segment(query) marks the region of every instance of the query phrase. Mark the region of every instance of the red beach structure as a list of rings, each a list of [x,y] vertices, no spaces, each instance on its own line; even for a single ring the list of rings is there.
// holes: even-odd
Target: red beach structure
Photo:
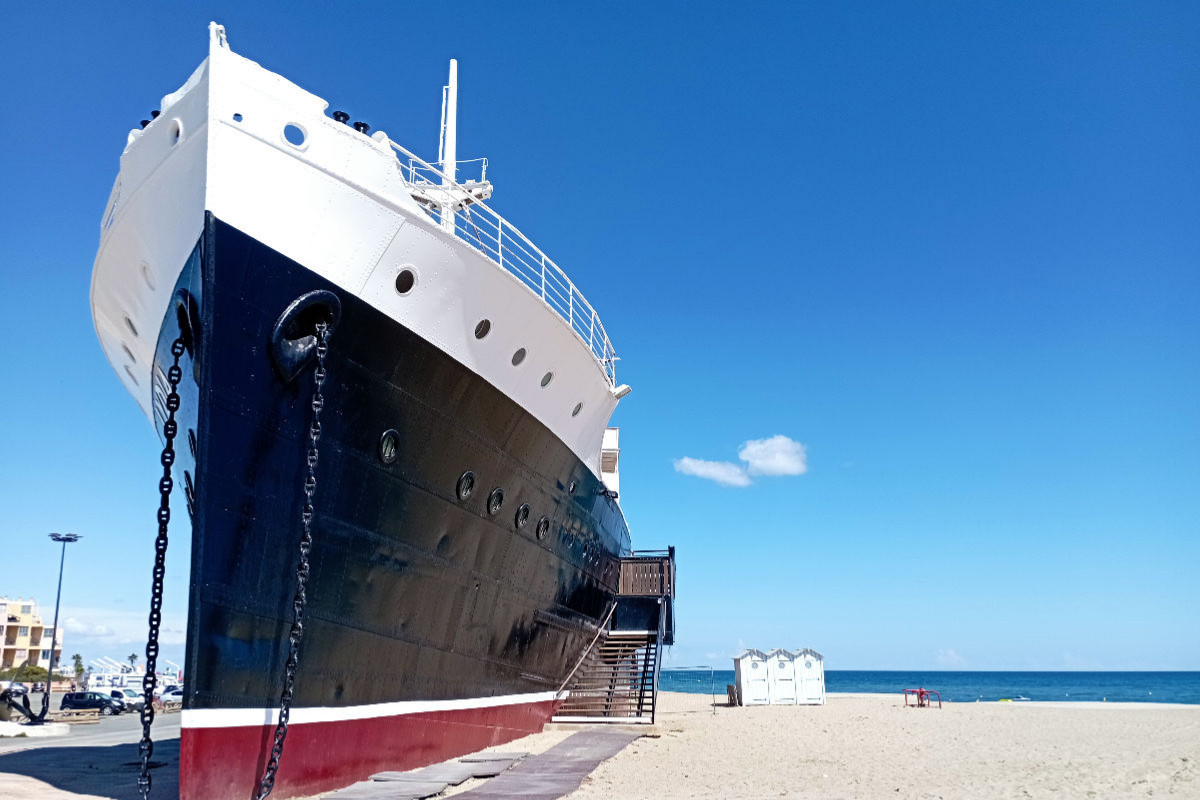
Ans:
[[[905,706],[909,708],[910,704],[908,701],[910,694],[914,696],[915,700],[915,707],[919,708],[932,707],[932,701],[931,696],[936,696],[939,710],[942,707],[940,693],[934,690],[929,690],[922,688],[916,689],[904,689]]]

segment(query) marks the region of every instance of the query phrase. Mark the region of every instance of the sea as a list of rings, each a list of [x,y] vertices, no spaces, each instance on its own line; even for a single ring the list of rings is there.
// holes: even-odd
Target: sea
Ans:
[[[1022,672],[1016,671],[927,671],[826,670],[827,692],[901,694],[905,688],[924,688],[940,691],[943,700],[965,702],[998,700],[1144,702],[1200,704],[1200,672],[1117,672],[1083,671]],[[660,690],[707,694],[711,692],[722,698],[726,696],[726,685],[735,682],[732,669],[714,669],[705,667],[682,670],[663,669],[660,676]]]

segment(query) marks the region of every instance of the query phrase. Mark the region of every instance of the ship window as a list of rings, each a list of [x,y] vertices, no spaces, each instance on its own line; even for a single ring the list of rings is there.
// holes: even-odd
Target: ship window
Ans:
[[[583,406],[582,402],[576,404],[576,405],[572,411],[571,416],[576,418],[581,411]]]
[[[284,139],[293,146],[299,148],[305,144],[306,140],[306,132],[302,127],[294,123],[290,123],[285,126],[283,133]]]
[[[135,386],[139,384],[137,379],[133,372],[128,365],[125,365],[125,370],[131,380]]]
[[[523,503],[518,509],[515,519],[516,526],[519,528],[524,527],[527,523],[530,516],[531,510],[528,503]]]
[[[243,115],[240,113],[233,113],[232,119],[236,122],[241,122],[243,119]]]
[[[487,510],[490,515],[495,515],[500,511],[504,500],[504,491],[500,488],[495,488],[488,497]]]
[[[130,362],[136,364],[137,360],[130,348],[126,344],[122,343],[122,348]]]
[[[153,275],[148,264],[144,260],[140,266],[141,274],[143,279],[149,288],[154,291],[156,287]]]
[[[550,525],[550,521],[548,517],[542,515],[537,524],[536,531],[537,539],[542,540],[546,538]]]
[[[511,360],[512,366],[518,366],[523,362],[526,356],[526,352],[525,348],[519,348],[513,355]]]
[[[489,319],[483,319],[476,325],[474,333],[475,338],[481,340],[487,336],[490,331],[491,323]]]
[[[124,316],[124,322],[127,327],[136,338],[139,335],[136,327],[132,321],[128,316]]]
[[[173,119],[171,127],[172,133],[172,144],[176,144],[181,139],[183,130],[181,122],[177,119]]]
[[[398,456],[399,442],[399,433],[394,429],[389,429],[383,433],[378,444],[378,454],[382,463],[389,465],[395,462]]]
[[[551,371],[545,374],[541,380],[540,384],[543,388],[549,385],[553,378],[555,374]]]
[[[457,484],[457,493],[460,500],[466,500],[470,495],[474,489],[475,481],[474,473],[470,471],[466,471],[460,477]]]
[[[398,274],[395,281],[395,287],[397,292],[402,295],[409,293],[415,285],[416,279],[415,273],[409,269],[403,269]]]

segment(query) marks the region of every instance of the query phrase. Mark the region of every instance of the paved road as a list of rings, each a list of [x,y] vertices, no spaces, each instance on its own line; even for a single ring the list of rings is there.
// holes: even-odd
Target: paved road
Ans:
[[[136,712],[103,719],[97,723],[72,725],[69,735],[60,737],[0,739],[0,798],[33,797],[46,784],[63,792],[55,797],[69,797],[75,793],[118,800],[139,800],[136,788],[141,732],[140,721]],[[155,749],[152,758],[155,797],[173,797],[178,795],[178,777],[180,713],[158,715],[154,724]],[[40,695],[36,702],[35,708],[40,708]]]
[[[21,750],[49,747],[79,747],[83,746],[98,747],[134,743],[139,743],[141,736],[140,717],[135,713],[127,713],[119,716],[103,718],[97,723],[72,725],[69,735],[61,737],[17,738],[0,738],[0,755]],[[156,715],[153,735],[155,740],[179,739],[181,714],[177,713]],[[0,771],[5,770],[0,763]]]

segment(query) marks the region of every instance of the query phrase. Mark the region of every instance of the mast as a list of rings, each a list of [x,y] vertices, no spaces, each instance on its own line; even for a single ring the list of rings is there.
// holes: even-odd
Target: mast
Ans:
[[[442,208],[441,225],[445,230],[453,232],[455,227],[453,187],[456,183],[457,93],[457,59],[450,60],[448,85],[444,88],[443,101],[442,138],[440,150],[442,166],[444,194],[446,201]]]

